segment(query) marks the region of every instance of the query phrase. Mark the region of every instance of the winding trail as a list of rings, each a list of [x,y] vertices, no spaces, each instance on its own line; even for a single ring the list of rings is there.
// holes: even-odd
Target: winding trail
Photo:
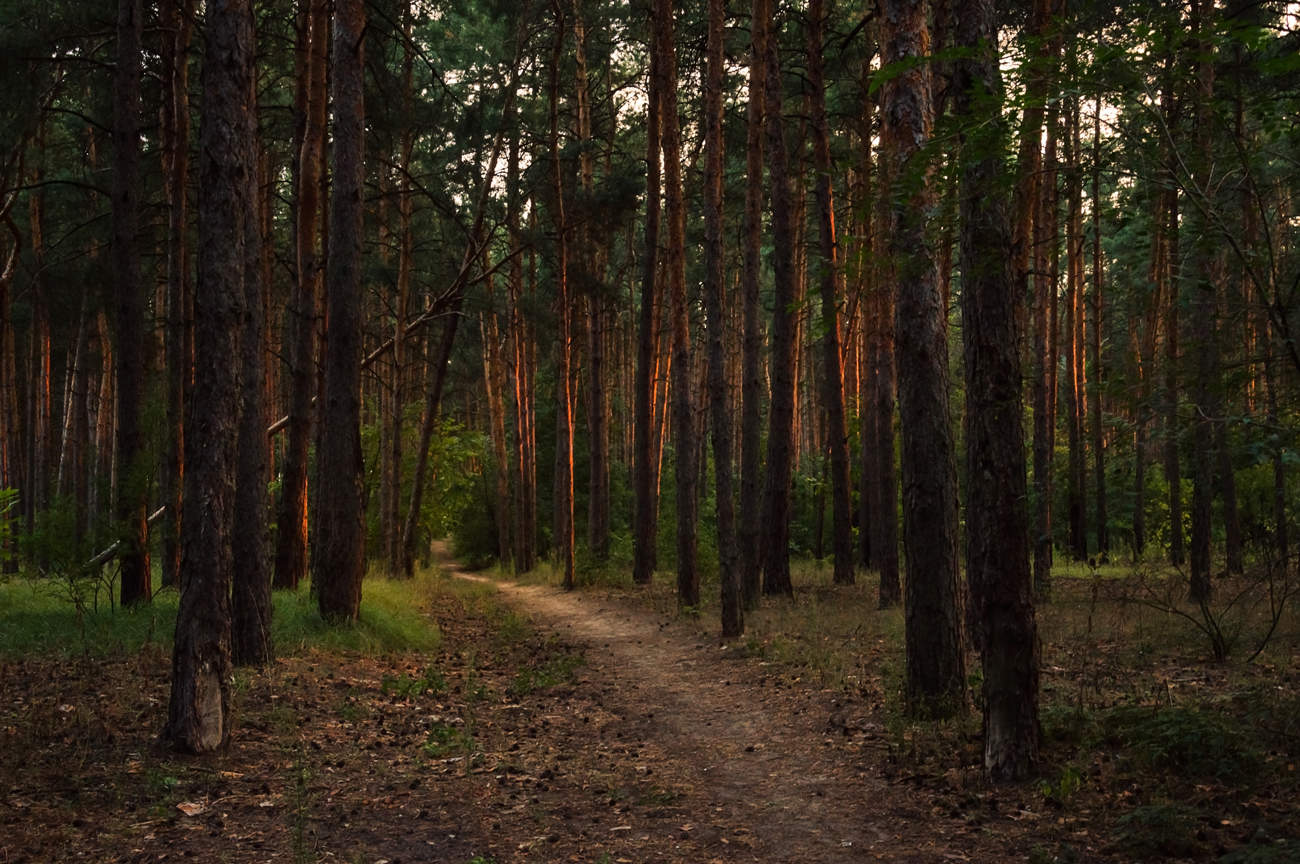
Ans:
[[[714,826],[714,841],[706,846],[716,861],[990,861],[999,857],[995,847],[977,851],[989,839],[967,831],[962,822],[934,812],[919,792],[881,777],[879,768],[888,751],[884,739],[868,733],[865,744],[849,748],[830,725],[830,695],[801,687],[774,687],[755,659],[731,659],[731,652],[676,623],[617,600],[541,586],[515,584],[457,571],[453,561],[443,565],[458,578],[493,584],[510,605],[530,615],[539,627],[584,650],[585,677],[600,688],[603,709],[638,725],[645,745],[639,759],[661,774],[686,780],[698,822]],[[735,826],[748,833],[747,843],[735,842]]]

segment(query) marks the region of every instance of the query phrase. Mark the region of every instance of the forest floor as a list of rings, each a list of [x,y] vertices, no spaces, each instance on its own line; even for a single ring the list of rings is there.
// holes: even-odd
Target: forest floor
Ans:
[[[598,589],[566,593],[548,585],[518,584],[457,571],[450,561],[427,602],[443,638],[436,652],[374,657],[317,652],[278,661],[268,674],[238,673],[235,729],[227,752],[197,759],[171,754],[155,738],[165,719],[169,659],[160,647],[108,658],[0,660],[0,863],[60,861],[363,862],[367,864],[553,862],[1062,862],[1164,860],[1262,864],[1300,860],[1296,807],[1297,666],[1231,673],[1171,667],[1163,686],[1243,693],[1282,736],[1269,748],[1217,717],[1227,710],[1114,709],[1103,722],[1050,714],[1044,780],[993,788],[980,778],[978,719],[946,724],[907,724],[890,705],[898,652],[886,633],[860,623],[843,639],[826,620],[809,632],[721,643],[707,621],[677,614],[663,599]],[[1116,683],[1080,678],[1067,658],[1047,652],[1045,696],[1080,688],[1115,691]],[[867,592],[821,598],[860,614]],[[824,652],[821,663],[793,662],[790,644]],[[852,665],[837,665],[836,644],[851,640],[858,651]],[[1104,645],[1075,646],[1095,658]]]

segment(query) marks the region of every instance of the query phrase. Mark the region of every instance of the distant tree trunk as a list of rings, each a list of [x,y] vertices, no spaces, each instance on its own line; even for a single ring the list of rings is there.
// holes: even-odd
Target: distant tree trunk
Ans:
[[[824,0],[811,0],[809,11],[808,53],[811,95],[813,143],[822,261],[819,275],[822,311],[822,347],[823,381],[821,397],[826,416],[830,463],[834,540],[834,581],[838,584],[852,584],[854,580],[850,471],[844,401],[843,371],[837,291],[840,267],[832,197],[832,168],[825,102],[825,80],[821,52],[825,15]]]
[[[582,17],[580,0],[573,0],[576,72],[577,130],[580,145],[579,160],[579,179],[587,214],[580,220],[577,232],[579,283],[585,293],[588,313],[586,323],[587,359],[587,410],[589,471],[588,494],[588,545],[593,559],[602,562],[608,560],[610,541],[609,506],[609,445],[606,402],[604,342],[605,303],[596,266],[596,251],[590,215],[591,200],[594,190],[594,163],[592,149],[591,99],[586,50],[586,28]]]
[[[184,460],[184,429],[186,394],[192,369],[187,322],[187,299],[190,293],[187,237],[188,209],[189,144],[190,140],[188,66],[193,14],[192,0],[164,0],[160,3],[163,73],[166,77],[164,92],[164,182],[168,208],[166,277],[167,285],[166,351],[167,421],[171,434],[167,442],[166,469],[162,475],[163,499],[170,511],[164,516],[162,580],[164,585],[179,585],[180,546]]]
[[[646,130],[647,140],[647,185],[642,285],[638,332],[634,416],[634,581],[638,584],[650,584],[657,563],[657,471],[655,467],[654,405],[658,308],[658,257],[661,187],[659,61],[658,51],[650,50]]]
[[[1172,280],[1165,312],[1164,391],[1164,472],[1169,491],[1169,562],[1177,568],[1185,562],[1185,537],[1183,523],[1183,503],[1179,446],[1181,427],[1179,415],[1180,313],[1181,279]],[[1170,190],[1167,214],[1168,257],[1172,267],[1180,261],[1179,195],[1176,190]]]
[[[958,25],[958,47],[970,52],[969,59],[959,59],[954,66],[954,111],[962,121],[961,190],[962,326],[966,377],[967,537],[967,576],[970,588],[972,630],[984,669],[984,765],[993,781],[1017,781],[1031,775],[1037,767],[1039,744],[1038,711],[1039,657],[1029,553],[1018,326],[1022,297],[1011,211],[1004,189],[1001,154],[1007,134],[1002,116],[1003,90],[997,52],[998,28],[992,0],[973,0],[964,4]]]
[[[869,345],[870,363],[875,375],[870,404],[866,412],[871,424],[869,439],[874,442],[874,452],[871,457],[875,479],[868,484],[873,515],[869,527],[874,564],[879,573],[878,605],[880,609],[891,608],[902,602],[902,588],[899,571],[899,496],[897,464],[895,454],[897,437],[895,424],[897,381],[895,354],[895,306],[896,284],[895,264],[889,256],[888,240],[884,230],[890,223],[892,195],[886,173],[880,170],[880,190],[871,206],[874,210],[870,247],[874,282],[870,302],[874,322]]]
[[[383,530],[386,547],[387,571],[394,576],[403,575],[401,545],[401,506],[404,416],[406,397],[406,381],[411,377],[406,354],[406,330],[410,309],[414,248],[414,235],[412,227],[413,203],[411,169],[414,135],[411,119],[413,112],[413,73],[414,57],[411,3],[405,3],[402,12],[403,42],[402,67],[402,89],[403,115],[399,137],[398,172],[398,255],[397,292],[394,327],[389,449],[386,456],[390,481],[384,507]]]
[[[763,497],[763,594],[793,595],[789,566],[789,542],[795,410],[795,369],[797,346],[797,275],[795,271],[795,204],[791,196],[782,110],[783,90],[776,43],[779,35],[773,31],[765,40],[766,73],[764,117],[771,200],[774,288],[771,363],[771,400]]]
[[[1203,197],[1191,214],[1194,224],[1186,280],[1192,287],[1191,308],[1192,336],[1195,342],[1194,394],[1196,417],[1193,423],[1193,444],[1192,451],[1193,489],[1190,554],[1190,598],[1195,602],[1207,602],[1211,596],[1211,522],[1214,487],[1214,431],[1217,403],[1214,393],[1217,386],[1218,358],[1215,315],[1220,274],[1209,223],[1202,210],[1211,206],[1210,193],[1214,154],[1212,102],[1214,95],[1214,61],[1211,35],[1214,0],[1193,0],[1191,20],[1196,56],[1196,89],[1194,99],[1195,168],[1191,179],[1196,188],[1195,194]]]
[[[563,13],[558,0],[553,0],[556,31],[549,82],[549,145],[554,195],[553,212],[556,235],[556,309],[559,331],[557,336],[555,473],[553,503],[553,535],[564,588],[571,591],[575,586],[574,464],[574,399],[572,389],[572,302],[568,280],[568,257],[562,164],[560,154],[558,112],[559,92],[558,74],[564,43]]]
[[[304,127],[299,155],[295,210],[296,277],[286,315],[287,364],[289,373],[288,424],[277,532],[274,587],[294,589],[306,575],[308,542],[307,494],[309,449],[312,438],[312,394],[316,365],[316,310],[322,264],[317,252],[326,124],[326,89],[328,5],[324,0],[309,0],[306,24],[307,51],[302,73]]]
[[[918,0],[881,0],[882,25],[881,48],[883,67],[899,71],[882,86],[882,165],[892,197],[889,252],[895,266],[897,283],[895,316],[902,443],[904,549],[907,569],[906,614],[907,701],[912,714],[938,717],[960,712],[964,705],[965,667],[958,605],[957,494],[948,394],[947,344],[943,301],[927,222],[936,202],[926,150],[934,121],[930,69],[922,60],[930,54],[925,2]]]
[[[265,376],[264,305],[268,288],[261,274],[263,245],[270,240],[261,236],[263,198],[260,187],[271,179],[259,176],[260,151],[256,110],[256,75],[249,69],[246,108],[243,116],[242,136],[246,146],[247,206],[244,216],[244,267],[240,354],[239,397],[241,402],[236,473],[234,526],[232,540],[234,560],[239,562],[233,573],[231,604],[232,660],[237,666],[266,665],[274,658],[271,634],[271,571],[268,553],[268,513],[269,447]],[[248,37],[251,42],[256,40],[250,23]]]
[[[514,533],[514,563],[517,573],[533,570],[535,551],[533,545],[536,529],[532,508],[535,504],[535,473],[536,469],[532,379],[535,351],[530,325],[523,314],[524,290],[522,253],[511,255],[508,272],[510,369],[512,373],[512,404],[515,433],[513,440],[512,469],[515,476],[513,507],[516,523]],[[506,124],[513,129],[509,147],[507,174],[507,217],[508,245],[511,250],[521,250],[519,178],[520,174],[520,155],[516,116],[513,107]]]
[[[1138,337],[1137,366],[1139,379],[1137,412],[1134,434],[1135,446],[1134,469],[1133,550],[1135,559],[1140,559],[1146,547],[1146,481],[1149,445],[1148,432],[1152,414],[1152,387],[1161,303],[1169,288],[1165,207],[1169,194],[1164,188],[1157,188],[1152,192],[1151,241],[1149,279],[1153,288],[1141,317],[1141,330]]]
[[[15,363],[15,336],[12,325],[11,288],[21,248],[21,238],[9,212],[17,196],[0,202],[0,223],[4,223],[11,237],[9,247],[0,263],[0,489],[15,489],[19,487],[21,470],[18,390]],[[0,573],[8,574],[17,573],[18,563],[16,542],[18,514],[17,507],[0,513],[0,535],[6,536],[7,542],[0,549]]]
[[[1066,403],[1068,443],[1067,502],[1070,549],[1073,559],[1080,561],[1087,559],[1087,544],[1084,436],[1085,397],[1086,384],[1084,376],[1084,291],[1082,261],[1083,255],[1081,169],[1079,160],[1080,138],[1080,117],[1078,96],[1069,96],[1066,109],[1067,186],[1066,247],[1066,314],[1065,331]]]
[[[1037,192],[1033,222],[1034,272],[1034,335],[1032,373],[1033,423],[1033,470],[1036,505],[1034,519],[1034,589],[1037,594],[1045,594],[1050,586],[1053,547],[1052,508],[1053,492],[1052,463],[1055,423],[1056,317],[1058,286],[1054,267],[1057,245],[1057,182],[1056,161],[1058,106],[1054,102],[1047,114],[1043,175]]]
[[[1106,476],[1104,453],[1104,430],[1102,410],[1103,367],[1101,326],[1103,311],[1104,264],[1101,239],[1101,103],[1099,95],[1095,103],[1093,123],[1093,162],[1091,182],[1092,244],[1093,278],[1092,282],[1088,347],[1090,371],[1089,410],[1094,467],[1095,499],[1095,527],[1098,560],[1105,560],[1108,555]]]
[[[743,314],[740,447],[740,506],[738,531],[739,561],[742,605],[749,610],[757,608],[760,594],[761,406],[763,395],[762,358],[763,336],[760,315],[760,281],[762,265],[763,149],[763,118],[766,83],[765,59],[770,13],[770,0],[753,0],[746,136],[746,187],[742,226],[743,246],[741,284]]]
[[[667,0],[654,0],[654,50],[659,56],[657,67],[660,81],[661,132],[667,224],[667,262],[672,342],[672,410],[676,491],[677,582],[679,606],[697,607],[699,603],[699,577],[696,558],[696,452],[698,448],[693,415],[691,374],[693,369],[685,279],[685,210],[681,172],[680,134],[677,112],[677,69],[672,4]]]
[[[484,376],[484,394],[487,404],[489,435],[495,460],[491,473],[494,495],[492,510],[497,533],[497,558],[504,566],[512,557],[511,531],[516,515],[512,512],[509,479],[510,464],[507,452],[504,393],[505,371],[492,276],[488,275],[485,285],[488,309],[480,314],[480,333],[483,346]],[[490,266],[486,249],[483,255],[483,270],[488,273]]]
[[[723,308],[724,266],[723,211],[723,115],[722,92],[724,65],[724,0],[708,0],[707,63],[702,112],[705,140],[704,213],[705,225],[705,279],[703,291],[707,320],[708,392],[715,474],[715,491],[721,603],[721,626],[723,638],[735,638],[743,633],[743,607],[736,546],[731,425],[728,413],[724,348],[725,318]]]
[[[164,735],[176,748],[194,753],[210,752],[226,745],[230,732],[230,600],[236,496],[236,467],[240,420],[240,371],[230,358],[240,357],[241,317],[244,313],[245,223],[252,208],[248,135],[248,101],[253,91],[253,18],[249,0],[209,0],[205,13],[205,61],[203,71],[203,116],[200,129],[200,179],[197,308],[202,310],[196,330],[196,361],[191,420],[187,439],[180,595],[173,653],[173,672],[168,722]]]
[[[123,545],[119,554],[121,599],[124,606],[149,601],[152,594],[148,539],[147,508],[149,489],[142,418],[145,391],[144,316],[144,293],[135,241],[138,219],[139,173],[139,129],[143,15],[141,0],[119,0],[117,27],[118,50],[113,99],[114,130],[113,213],[113,240],[112,245],[115,299],[117,410],[116,457],[120,473],[116,510]]]
[[[322,431],[318,462],[317,536],[313,538],[312,575],[320,612],[327,620],[355,620],[358,614],[365,563],[365,542],[360,434],[361,283],[364,172],[363,36],[366,24],[363,0],[336,0],[333,25],[332,92],[334,111],[329,236],[326,281],[328,312],[328,336],[325,349],[321,415]]]

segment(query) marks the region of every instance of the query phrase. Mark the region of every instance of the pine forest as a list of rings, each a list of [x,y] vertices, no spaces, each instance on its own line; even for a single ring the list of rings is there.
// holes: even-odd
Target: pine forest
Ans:
[[[703,862],[707,861],[1300,862],[1300,133],[1300,4],[1278,0],[629,0],[0,0],[0,861]]]

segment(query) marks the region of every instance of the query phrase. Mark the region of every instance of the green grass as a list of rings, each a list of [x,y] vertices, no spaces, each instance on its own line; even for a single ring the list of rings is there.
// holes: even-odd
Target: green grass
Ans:
[[[102,601],[97,609],[85,604],[80,614],[62,582],[16,578],[0,583],[0,658],[32,654],[68,656],[85,653],[95,656],[134,652],[151,643],[170,650],[179,596],[175,589],[159,590],[151,603],[135,609],[110,608]],[[435,623],[426,615],[436,576],[423,572],[409,582],[370,577],[364,582],[360,618],[355,624],[341,626],[324,623],[317,612],[315,600],[306,584],[295,592],[275,591],[272,636],[278,656],[292,656],[318,651],[373,656],[408,651],[429,651],[438,648],[442,637]]]

